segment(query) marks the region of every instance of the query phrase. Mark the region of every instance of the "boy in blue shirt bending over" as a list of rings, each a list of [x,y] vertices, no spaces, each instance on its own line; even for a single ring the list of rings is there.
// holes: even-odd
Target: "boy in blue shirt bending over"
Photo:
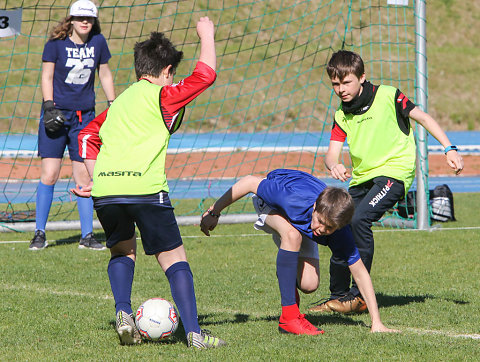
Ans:
[[[200,227],[207,236],[216,226],[222,210],[248,193],[254,193],[253,202],[259,218],[254,227],[272,234],[279,249],[277,256],[277,276],[280,289],[282,310],[279,322],[279,332],[284,333],[302,335],[315,335],[324,334],[323,330],[312,325],[299,310],[299,299],[297,287],[304,293],[314,292],[319,286],[319,267],[318,244],[328,246],[334,255],[344,259],[364,296],[372,321],[371,332],[395,332],[384,326],[381,321],[371,280],[355,245],[349,224],[354,211],[353,201],[347,191],[341,188],[327,187],[325,183],[305,172],[285,169],[278,169],[269,173],[266,178],[249,175],[239,180],[203,214]]]

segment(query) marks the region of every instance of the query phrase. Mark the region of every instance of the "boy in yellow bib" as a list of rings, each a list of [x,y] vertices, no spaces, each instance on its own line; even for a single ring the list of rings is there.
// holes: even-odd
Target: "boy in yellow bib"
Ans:
[[[331,80],[334,92],[341,100],[341,104],[336,112],[328,150],[325,159],[325,164],[332,177],[345,182],[351,177],[349,192],[355,202],[355,211],[351,224],[354,238],[362,260],[370,273],[374,251],[374,241],[371,227],[373,222],[378,221],[382,215],[406,195],[413,181],[415,174],[416,147],[410,118],[419,123],[436,138],[445,149],[447,164],[458,174],[463,170],[463,160],[444,132],[432,117],[418,108],[399,90],[393,87],[384,85],[376,86],[366,80],[363,59],[357,54],[351,51],[341,50],[333,54],[327,66],[327,72]],[[311,308],[312,311],[335,311],[345,313],[360,312],[365,310],[365,304],[354,281],[350,289],[350,272],[342,260],[332,257],[330,264],[330,300]],[[347,141],[352,164],[352,175],[339,160],[345,139]]]
[[[79,133],[79,149],[88,171],[93,178],[93,185],[71,191],[78,196],[93,196],[94,206],[107,238],[106,244],[111,254],[107,270],[116,308],[116,328],[121,344],[129,345],[141,343],[140,334],[136,327],[131,302],[132,286],[136,261],[136,226],[140,232],[142,244],[145,254],[154,255],[168,280],[173,299],[180,315],[189,347],[200,349],[224,346],[226,342],[219,338],[211,335],[199,326],[193,277],[169,196],[169,189],[165,172],[165,160],[170,137],[181,125],[185,106],[213,84],[216,78],[216,60],[213,22],[207,17],[201,17],[197,23],[196,29],[200,42],[200,55],[192,74],[178,83],[173,83],[175,71],[183,56],[163,33],[152,32],[149,39],[135,44],[134,51],[135,70],[138,81],[127,88],[108,108]]]

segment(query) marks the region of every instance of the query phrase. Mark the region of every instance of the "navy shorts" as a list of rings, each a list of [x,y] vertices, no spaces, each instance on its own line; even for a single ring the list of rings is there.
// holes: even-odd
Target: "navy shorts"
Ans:
[[[83,162],[83,159],[79,156],[78,136],[79,132],[89,124],[95,117],[95,110],[81,111],[81,123],[77,111],[61,110],[67,121],[63,128],[53,133],[47,132],[44,125],[43,118],[43,109],[42,109],[40,118],[38,136],[38,155],[42,158],[63,158],[65,151],[65,147],[68,147],[70,159],[74,161]]]
[[[183,244],[179,230],[172,207],[156,204],[140,204],[110,204],[95,206],[98,218],[105,232],[107,240],[106,244],[109,249],[117,243],[132,238],[135,233],[135,223],[139,229],[144,250],[146,255],[153,255],[159,252],[169,251],[175,249]]]

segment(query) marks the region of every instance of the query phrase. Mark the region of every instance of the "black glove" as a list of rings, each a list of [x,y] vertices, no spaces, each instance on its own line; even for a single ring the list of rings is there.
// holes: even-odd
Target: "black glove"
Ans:
[[[56,109],[52,100],[47,100],[49,101],[44,101],[42,106],[44,113],[43,118],[45,127],[47,131],[53,133],[57,131],[62,128],[66,120],[64,116],[60,110]]]

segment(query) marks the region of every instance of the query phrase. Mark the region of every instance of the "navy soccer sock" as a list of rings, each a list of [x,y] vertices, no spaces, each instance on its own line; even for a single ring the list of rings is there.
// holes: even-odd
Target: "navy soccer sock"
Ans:
[[[40,230],[45,231],[47,221],[53,198],[54,190],[55,185],[46,185],[41,182],[39,182],[37,190],[36,199],[36,230]]]
[[[276,262],[277,266],[277,275],[281,297],[281,306],[288,306],[296,304],[296,300],[295,296],[298,260],[299,252],[295,252],[289,251],[283,249],[279,249]]]
[[[112,257],[109,262],[107,269],[111,287],[115,302],[116,312],[122,310],[129,314],[132,314],[131,299],[131,293],[135,266],[135,262],[130,258],[126,256],[120,256],[116,257]]]
[[[193,279],[193,276],[190,268],[188,262],[182,261],[183,262],[178,262],[170,266],[165,273],[170,284],[171,292],[172,296],[177,307],[185,330],[185,335],[192,331],[200,334],[200,327],[198,323],[198,319],[196,302]]]
[[[87,198],[77,197],[77,206],[79,214],[80,220],[82,237],[86,237],[85,236],[93,231],[93,201],[91,197]]]

